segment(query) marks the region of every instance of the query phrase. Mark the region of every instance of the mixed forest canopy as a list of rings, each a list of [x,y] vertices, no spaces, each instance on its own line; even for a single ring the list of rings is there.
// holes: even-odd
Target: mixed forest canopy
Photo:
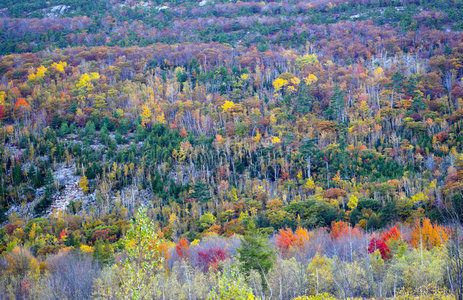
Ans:
[[[0,10],[0,298],[57,298],[207,299],[319,299],[358,297],[431,297],[460,298],[463,294],[463,256],[460,252],[463,209],[463,1],[367,0],[204,1],[34,0],[2,0]]]

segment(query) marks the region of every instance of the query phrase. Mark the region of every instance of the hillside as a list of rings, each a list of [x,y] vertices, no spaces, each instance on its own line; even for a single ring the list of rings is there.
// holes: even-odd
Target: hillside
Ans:
[[[54,298],[221,299],[320,299],[358,297],[370,298],[393,297],[429,299],[461,297],[463,288],[461,219],[463,215],[463,1],[385,1],[367,0],[261,1],[128,1],[106,0],[18,1],[2,0],[0,8],[0,298]],[[84,273],[87,280],[75,282]]]

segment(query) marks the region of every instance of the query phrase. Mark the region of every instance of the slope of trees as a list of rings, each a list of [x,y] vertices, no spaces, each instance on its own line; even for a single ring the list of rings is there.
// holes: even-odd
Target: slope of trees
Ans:
[[[59,297],[86,299],[90,297],[249,299],[295,299],[367,297],[460,297],[463,289],[461,254],[461,230],[463,178],[463,35],[460,30],[462,1],[369,1],[201,2],[181,1],[165,3],[130,1],[95,1],[79,7],[80,1],[4,1],[0,26],[0,184],[0,297],[32,298]],[[67,5],[58,15],[47,15],[56,5]]]

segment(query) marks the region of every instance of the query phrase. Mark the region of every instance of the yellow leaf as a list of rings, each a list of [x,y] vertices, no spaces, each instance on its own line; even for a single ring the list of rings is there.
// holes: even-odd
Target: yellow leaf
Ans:
[[[225,102],[222,106],[223,112],[225,112],[225,113],[231,110],[235,107],[235,105],[233,101],[225,101]]]
[[[278,78],[277,79],[273,81],[273,84],[275,91],[278,91],[283,87],[288,84],[288,81],[284,79]]]
[[[376,78],[381,78],[383,75],[384,71],[382,67],[378,67],[374,72],[375,79]]]
[[[310,75],[304,78],[305,83],[306,85],[310,85],[317,82],[318,81],[318,77],[313,74],[310,74]]]
[[[272,141],[273,144],[276,144],[281,142],[280,138],[276,137],[272,137],[271,141]]]

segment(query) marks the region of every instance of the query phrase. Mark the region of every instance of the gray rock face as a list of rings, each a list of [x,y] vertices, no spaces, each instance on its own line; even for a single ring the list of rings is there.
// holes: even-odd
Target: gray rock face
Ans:
[[[65,13],[70,7],[71,6],[63,5],[56,5],[58,6],[54,6],[48,11],[50,12],[46,12],[45,15],[48,18],[56,18]]]
[[[75,168],[64,167],[58,169],[54,174],[55,183],[59,186],[65,186],[54,196],[53,203],[48,212],[49,214],[55,210],[59,210],[64,211],[67,207],[71,201],[82,200],[85,196],[81,189],[79,188],[78,183],[80,180],[80,176],[75,176]]]

